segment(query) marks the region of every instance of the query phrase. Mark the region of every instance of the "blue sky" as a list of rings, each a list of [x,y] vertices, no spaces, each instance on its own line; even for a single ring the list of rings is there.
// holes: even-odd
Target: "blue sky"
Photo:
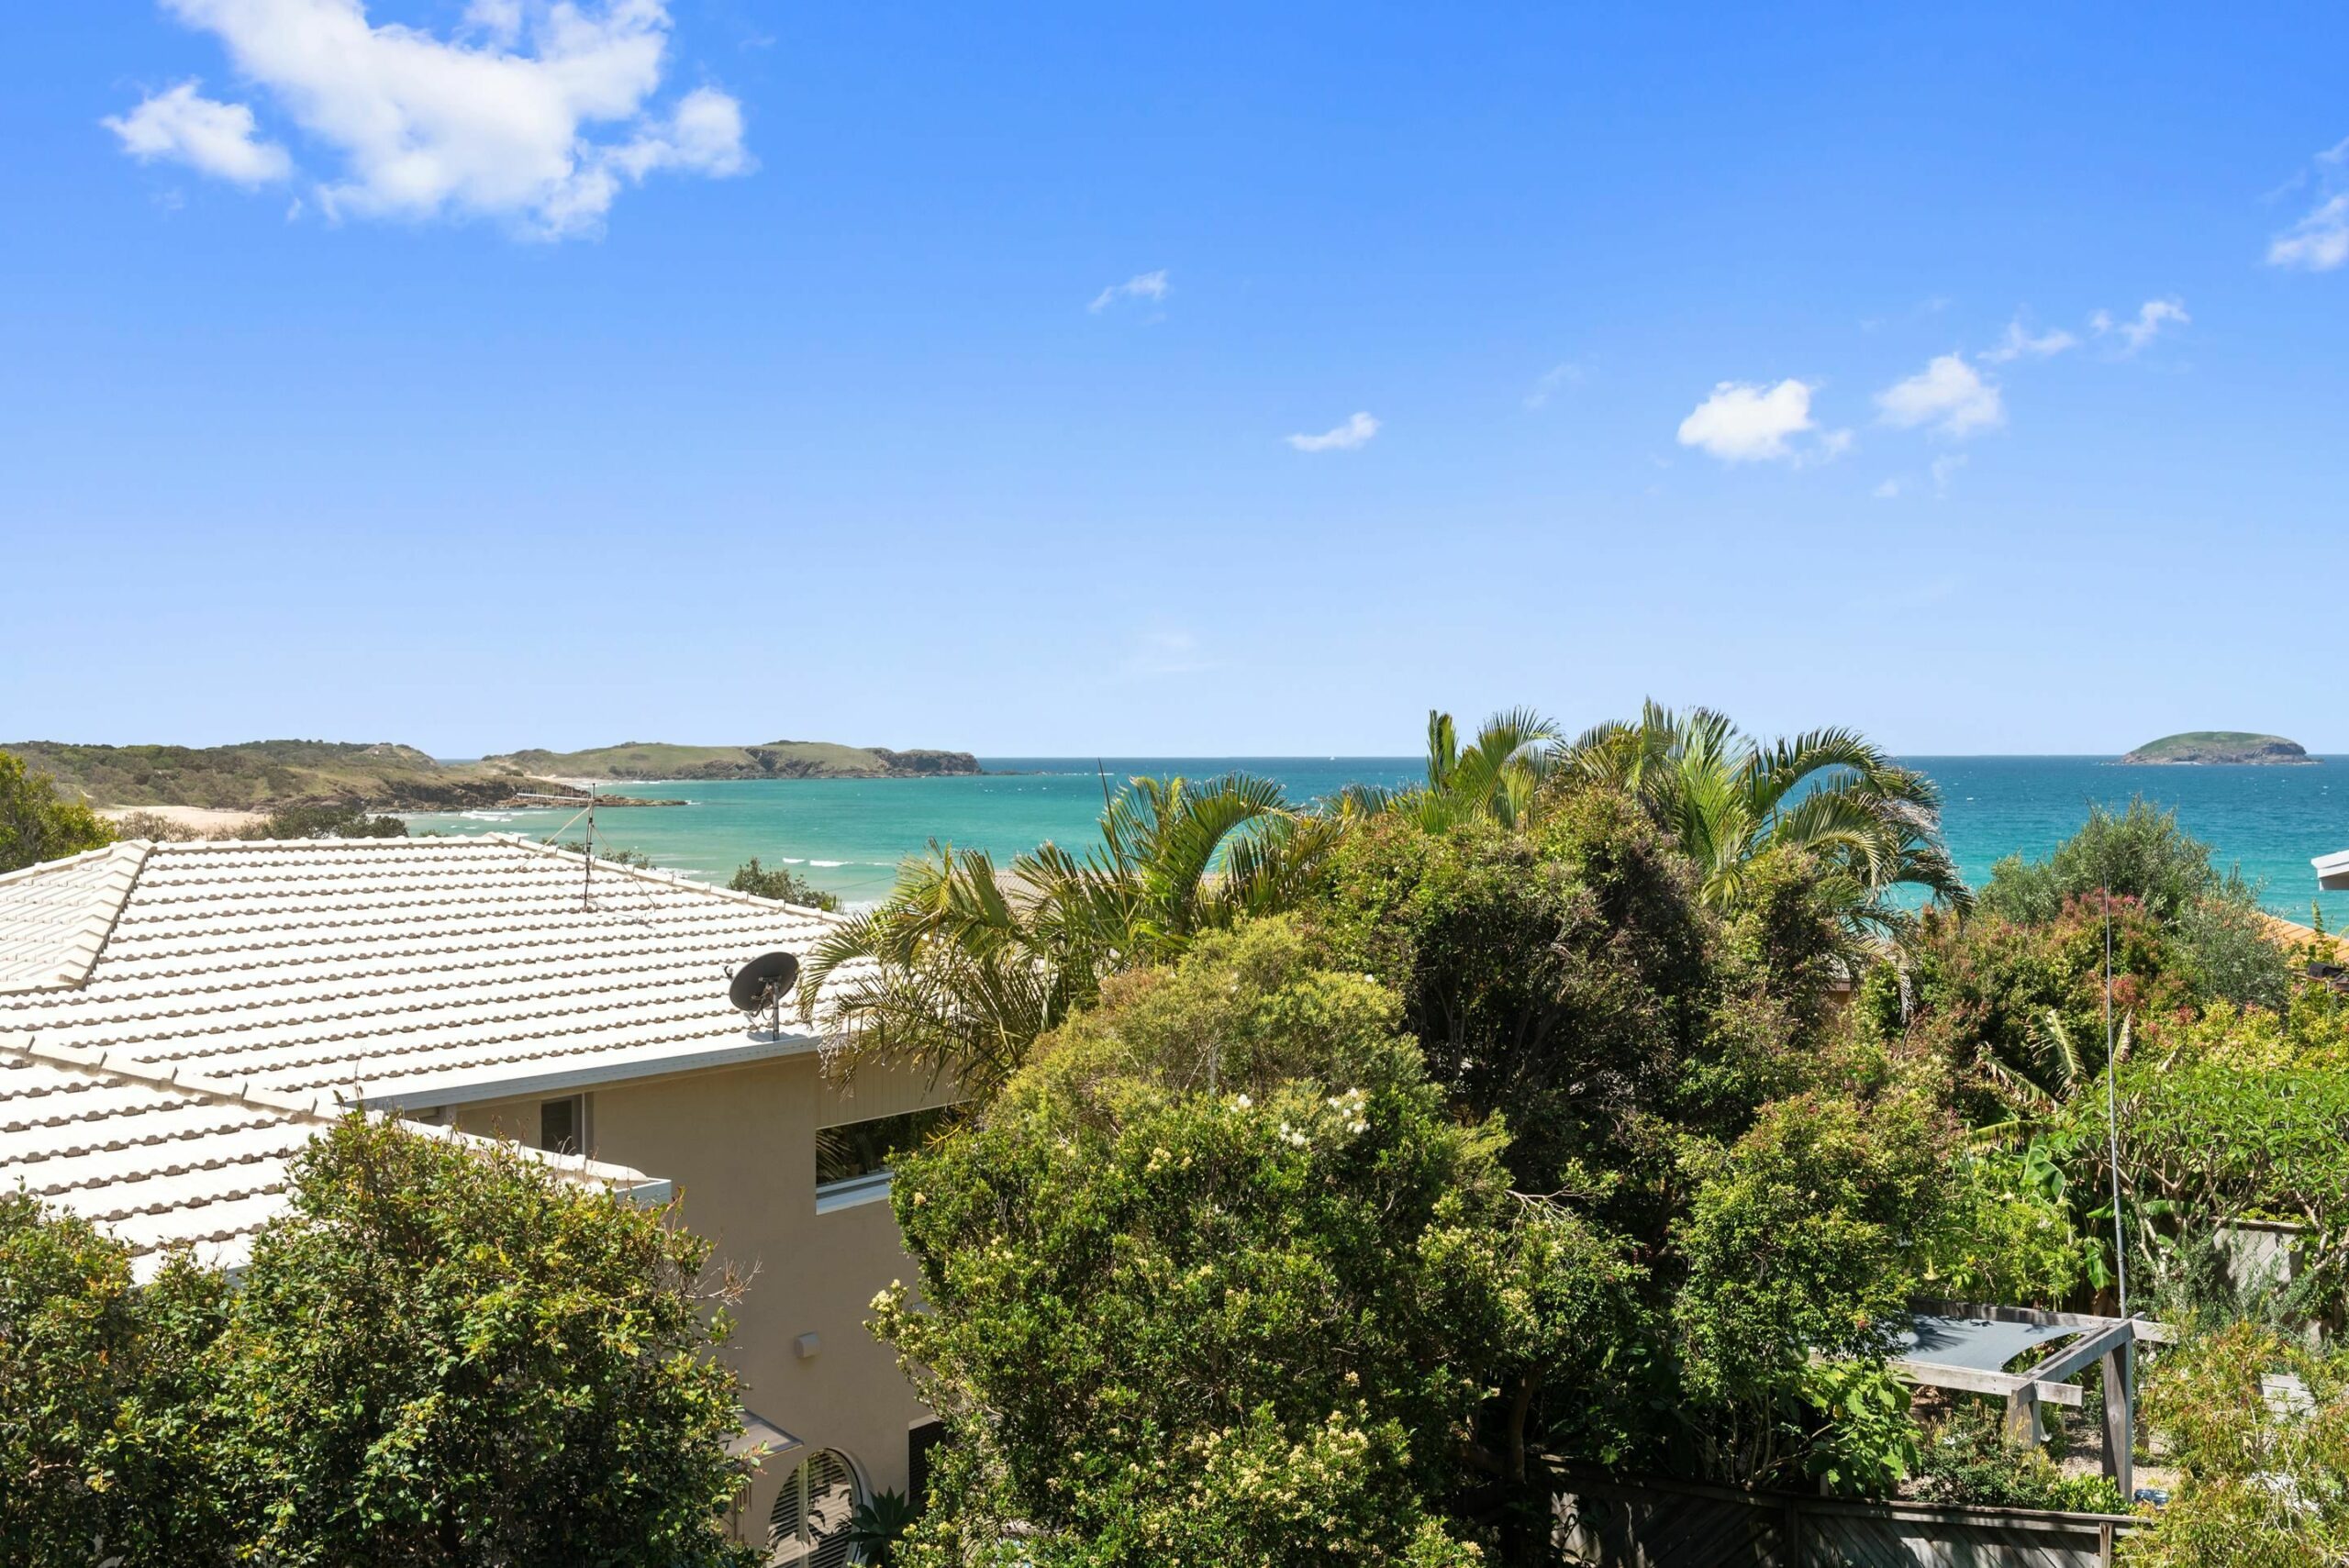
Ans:
[[[0,427],[11,628],[0,671],[0,738],[214,742],[281,735],[411,741],[449,756],[527,746],[803,737],[1013,754],[1399,752],[1416,748],[1425,710],[1535,703],[1575,726],[1659,699],[1715,704],[1765,731],[1846,721],[1908,752],[2109,751],[2177,728],[2261,728],[2349,752],[2341,677],[2349,231],[2339,8],[1943,7],[1059,7],[772,6],[741,0],[635,0],[559,14],[511,1],[94,0],[18,9],[2,58]]]

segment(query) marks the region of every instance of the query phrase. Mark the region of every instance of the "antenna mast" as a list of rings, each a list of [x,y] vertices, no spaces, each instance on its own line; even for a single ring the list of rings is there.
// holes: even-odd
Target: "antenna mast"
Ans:
[[[2115,1240],[2115,1260],[2120,1317],[2129,1317],[2125,1251],[2125,1234],[2122,1223],[2117,1111],[2117,1070],[2116,1047],[2111,1011],[2112,991],[2112,947],[2110,898],[2108,876],[2102,888],[2104,962],[2103,1008],[2107,1064],[2109,1152]]]

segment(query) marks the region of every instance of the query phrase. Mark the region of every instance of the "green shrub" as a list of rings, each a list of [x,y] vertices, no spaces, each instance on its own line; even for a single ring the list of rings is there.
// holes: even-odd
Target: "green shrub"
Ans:
[[[1928,1503],[2100,1513],[2127,1513],[2117,1483],[2104,1476],[2066,1473],[2036,1444],[2014,1442],[2006,1436],[2001,1411],[1978,1400],[1959,1396],[1960,1401],[1931,1430],[1920,1447],[1912,1496]]]
[[[1200,936],[1178,965],[1108,982],[1102,1005],[1041,1040],[1029,1065],[963,1129],[901,1162],[892,1197],[920,1279],[877,1298],[877,1328],[895,1343],[954,1439],[907,1562],[952,1564],[1009,1549],[1034,1564],[1353,1564],[1470,1562],[1457,1500],[1481,1478],[1464,1461],[1472,1433],[1500,1472],[1521,1476],[1531,1388],[1595,1375],[1629,1265],[1565,1210],[1510,1195],[1494,1126],[1455,1120],[1426,1077],[1393,995],[1364,977],[1315,967],[1306,942],[1284,921]]]
[[[409,831],[403,818],[387,815],[371,815],[360,805],[346,803],[324,803],[280,807],[238,833],[238,838],[252,840],[318,839],[359,839],[407,837]]]
[[[2145,1383],[2143,1418],[2164,1434],[2181,1475],[2167,1505],[2123,1541],[2121,1562],[2130,1568],[2195,1568],[2220,1562],[2249,1568],[2329,1568],[2349,1559],[2349,1358],[2338,1350],[2320,1351],[2272,1329],[2242,1323],[2165,1351],[2153,1364]],[[2299,1389],[2262,1385],[2270,1377],[2297,1377]]]
[[[61,797],[49,774],[30,772],[19,758],[0,751],[0,873],[104,847],[117,838],[113,827],[83,804]]]
[[[127,1568],[223,1568],[230,1562],[406,1568],[747,1567],[755,1555],[726,1540],[718,1527],[745,1472],[725,1447],[740,1424],[734,1376],[709,1356],[727,1322],[699,1279],[709,1247],[619,1196],[589,1193],[512,1150],[488,1151],[353,1117],[311,1145],[295,1164],[290,1213],[264,1228],[235,1290],[220,1274],[177,1260],[137,1290],[121,1244],[21,1195],[0,1197],[0,1562],[29,1568],[79,1568],[112,1558]]]
[[[221,1278],[179,1262],[166,1267],[145,1289],[134,1288],[127,1249],[78,1218],[47,1212],[31,1195],[0,1194],[0,1562],[78,1567],[117,1554],[125,1563],[215,1564],[229,1560],[233,1537],[216,1492],[214,1434],[202,1408],[204,1393],[219,1368],[214,1351],[227,1296]]]
[[[727,884],[729,889],[801,906],[836,912],[840,906],[839,895],[818,888],[782,865],[766,869],[755,856],[737,870]]]

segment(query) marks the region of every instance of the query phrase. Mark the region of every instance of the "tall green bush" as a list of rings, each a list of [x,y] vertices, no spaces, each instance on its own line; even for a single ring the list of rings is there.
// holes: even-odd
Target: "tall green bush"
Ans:
[[[952,1454],[906,1562],[946,1565],[1011,1549],[1033,1564],[1466,1562],[1473,1560],[1461,1499],[1487,1477],[1523,1476],[1523,1388],[1603,1357],[1628,1262],[1566,1209],[1510,1195],[1495,1125],[1456,1121],[1425,1077],[1392,994],[1362,976],[1316,967],[1302,937],[1282,921],[1199,939],[1174,969],[1112,981],[1100,1006],[1057,1030],[972,1126],[902,1163],[893,1196],[919,1280],[876,1301],[877,1321],[953,1433]]]
[[[49,774],[31,772],[19,758],[0,751],[0,873],[104,847],[117,839],[112,826],[83,804],[63,798]]]
[[[70,1568],[117,1558],[125,1568],[258,1562],[327,1565],[715,1568],[754,1561],[718,1528],[745,1471],[725,1447],[740,1425],[733,1375],[709,1355],[727,1324],[703,1279],[709,1245],[618,1196],[586,1192],[514,1151],[484,1151],[353,1117],[314,1143],[296,1164],[289,1214],[264,1229],[236,1285],[180,1258],[136,1290],[122,1245],[22,1195],[0,1200],[0,1562]]]

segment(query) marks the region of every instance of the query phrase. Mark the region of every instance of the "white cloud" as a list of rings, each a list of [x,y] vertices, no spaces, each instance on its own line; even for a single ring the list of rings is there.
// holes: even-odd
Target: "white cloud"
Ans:
[[[1998,344],[1979,356],[1985,362],[2002,363],[2023,358],[2048,358],[2077,346],[2079,339],[2062,328],[2052,328],[2043,334],[2032,335],[2019,318],[2009,324]]]
[[[1580,365],[1571,361],[1558,363],[1542,375],[1523,400],[1526,409],[1538,409],[1545,406],[1556,391],[1568,384],[1578,384],[1584,380],[1586,373]]]
[[[1105,287],[1087,306],[1090,313],[1100,313],[1120,298],[1148,299],[1154,302],[1163,301],[1169,292],[1168,271],[1162,269],[1135,275],[1123,283]]]
[[[1319,452],[1330,450],[1352,450],[1361,448],[1375,436],[1381,428],[1381,421],[1365,412],[1357,412],[1342,424],[1321,434],[1291,434],[1285,438],[1287,443],[1301,452]]]
[[[1872,489],[1871,494],[1875,498],[1887,500],[1898,498],[1903,494],[1907,486],[1905,479],[1896,476],[1887,478]]]
[[[2005,416],[2000,391],[1958,353],[1936,356],[1923,371],[1880,392],[1876,400],[1885,422],[1903,428],[1928,425],[1939,433],[1957,439],[2004,423]]]
[[[2315,272],[2332,271],[2349,260],[2349,193],[2334,195],[2301,218],[2293,228],[2272,240],[2266,259],[2273,265],[2302,268]]]
[[[2099,309],[2091,318],[2090,326],[2098,335],[2117,334],[2123,339],[2122,354],[2133,354],[2152,341],[2167,323],[2188,324],[2191,319],[2178,298],[2149,300],[2143,304],[2133,320],[2117,320],[2108,312]]]
[[[1679,425],[1676,438],[1681,445],[1699,448],[1716,458],[1731,462],[1795,459],[1799,455],[1789,439],[1817,428],[1809,412],[1814,385],[1789,377],[1774,385],[1724,382]]]
[[[1957,473],[1965,466],[1969,460],[1965,454],[1944,454],[1934,459],[1928,467],[1936,496],[1946,496],[1952,481]]]
[[[142,161],[164,159],[182,162],[206,173],[250,187],[284,179],[292,173],[292,161],[284,147],[257,138],[255,116],[247,105],[218,102],[200,95],[193,79],[160,94],[150,95],[124,117],[107,117],[100,122],[117,135],[127,153]]]
[[[2335,270],[2349,261],[2349,193],[2339,190],[2342,168],[2349,161],[2349,138],[2317,155],[2314,178],[2319,189],[2332,192],[2289,229],[2272,239],[2266,257],[2269,264],[2321,272]],[[2305,171],[2288,183],[2287,189],[2304,183],[2310,176]]]
[[[314,193],[328,214],[422,219],[451,216],[495,216],[548,239],[597,232],[620,188],[662,170],[721,177],[749,171],[740,104],[711,87],[690,92],[665,112],[650,102],[661,83],[670,22],[665,0],[602,0],[601,4],[519,5],[513,0],[473,0],[453,39],[399,24],[371,25],[362,0],[162,0],[180,20],[217,36],[238,69],[340,165]]]

